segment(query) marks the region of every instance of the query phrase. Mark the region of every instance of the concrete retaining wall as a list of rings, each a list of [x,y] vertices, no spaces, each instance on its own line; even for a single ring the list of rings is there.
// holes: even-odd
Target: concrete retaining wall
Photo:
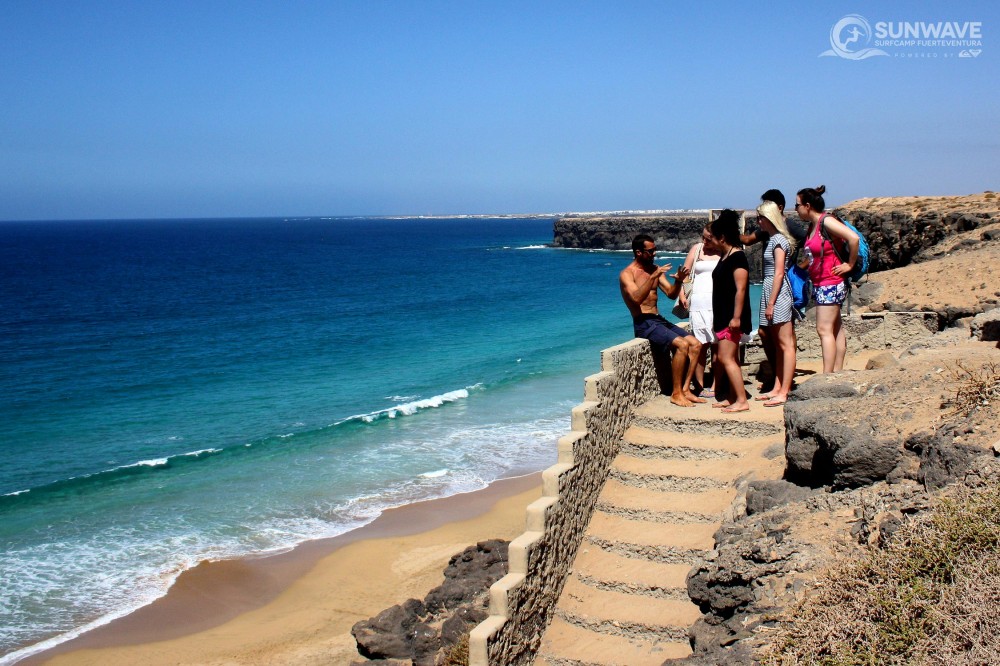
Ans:
[[[593,511],[634,409],[660,392],[648,342],[639,338],[602,351],[602,372],[586,378],[584,402],[572,410],[572,431],[558,441],[558,463],[543,472],[543,497],[527,507],[527,531],[510,543],[509,551],[509,573],[490,588],[490,617],[475,628],[470,635],[470,666],[530,664],[537,650]]]
[[[842,319],[848,342],[848,361],[851,353],[866,350],[903,350],[924,338],[932,336],[939,330],[939,316],[932,312],[890,312],[870,313],[866,312],[852,315],[843,314]],[[816,332],[814,310],[810,310],[808,318],[796,325],[797,355],[798,359],[821,359],[822,353],[819,338]],[[746,348],[744,370],[753,376],[758,370],[758,366],[766,360],[758,338]]]

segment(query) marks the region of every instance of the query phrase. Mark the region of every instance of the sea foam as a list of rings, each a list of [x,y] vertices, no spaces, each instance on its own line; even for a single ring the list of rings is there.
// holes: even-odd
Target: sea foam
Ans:
[[[434,471],[425,473],[420,475],[420,477],[425,478],[438,478],[446,475],[450,471],[447,469],[441,469]]]
[[[449,403],[468,398],[471,390],[477,390],[483,387],[481,383],[461,389],[451,391],[425,399],[416,400],[395,406],[363,414],[354,415],[333,424],[337,425],[351,421],[358,421],[366,423],[371,423],[384,418],[394,419],[400,416],[412,415],[422,410],[436,408]]]

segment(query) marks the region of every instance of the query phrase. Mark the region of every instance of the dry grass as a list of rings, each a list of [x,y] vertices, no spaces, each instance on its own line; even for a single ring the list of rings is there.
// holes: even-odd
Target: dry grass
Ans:
[[[831,571],[815,593],[789,614],[784,624],[780,625],[762,661],[768,664],[821,664],[825,666],[900,664],[945,664],[952,665],[995,664],[1000,662],[1000,562],[1000,488],[951,490],[929,513],[904,525],[884,549],[872,548],[861,561],[844,564]]]
[[[465,634],[459,642],[455,643],[438,661],[438,666],[468,666],[469,660],[469,635]]]
[[[945,416],[949,417],[958,415],[967,417],[977,410],[989,406],[991,402],[1000,399],[1000,364],[990,363],[980,368],[968,369],[959,362],[958,369],[953,372],[953,384],[955,388],[955,396],[952,408]]]

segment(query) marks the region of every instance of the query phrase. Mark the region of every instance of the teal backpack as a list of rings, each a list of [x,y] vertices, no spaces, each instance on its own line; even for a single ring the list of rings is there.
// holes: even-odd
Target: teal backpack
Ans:
[[[857,282],[870,271],[870,247],[864,235],[852,224],[848,220],[841,218],[834,218],[839,220],[859,237],[858,257],[853,270],[846,276],[853,282]],[[838,258],[843,264],[850,258],[845,244],[841,241],[834,242],[826,230],[822,220],[829,214],[824,212],[819,221],[820,231],[823,238],[830,242]]]

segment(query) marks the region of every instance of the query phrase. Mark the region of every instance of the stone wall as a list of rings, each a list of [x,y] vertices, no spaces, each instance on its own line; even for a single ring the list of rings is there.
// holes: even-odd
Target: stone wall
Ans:
[[[660,392],[648,342],[639,338],[602,351],[602,372],[586,378],[584,402],[572,410],[572,431],[558,441],[558,462],[543,472],[543,497],[527,507],[527,530],[510,544],[508,574],[490,588],[490,617],[471,631],[469,663],[473,666],[531,664],[547,626],[613,460],[618,453],[622,436],[629,424],[633,409]]]
[[[864,350],[875,350],[904,349],[923,338],[929,338],[939,330],[938,315],[932,312],[893,312],[851,314],[842,314],[842,322],[847,335],[848,353]],[[823,357],[815,326],[814,311],[810,311],[808,318],[796,326],[798,357],[806,359],[818,359]]]
[[[857,369],[850,361],[851,354],[866,350],[877,350],[904,349],[923,339],[928,339],[940,329],[940,321],[938,315],[932,312],[883,312],[875,313],[866,312],[852,315],[842,314],[842,322],[847,334],[848,348],[848,366]],[[806,320],[796,323],[797,359],[822,359],[822,352],[815,324],[815,309],[809,309]],[[759,337],[755,337],[745,348],[743,368],[746,375],[753,376],[761,372],[761,365],[767,362]]]

